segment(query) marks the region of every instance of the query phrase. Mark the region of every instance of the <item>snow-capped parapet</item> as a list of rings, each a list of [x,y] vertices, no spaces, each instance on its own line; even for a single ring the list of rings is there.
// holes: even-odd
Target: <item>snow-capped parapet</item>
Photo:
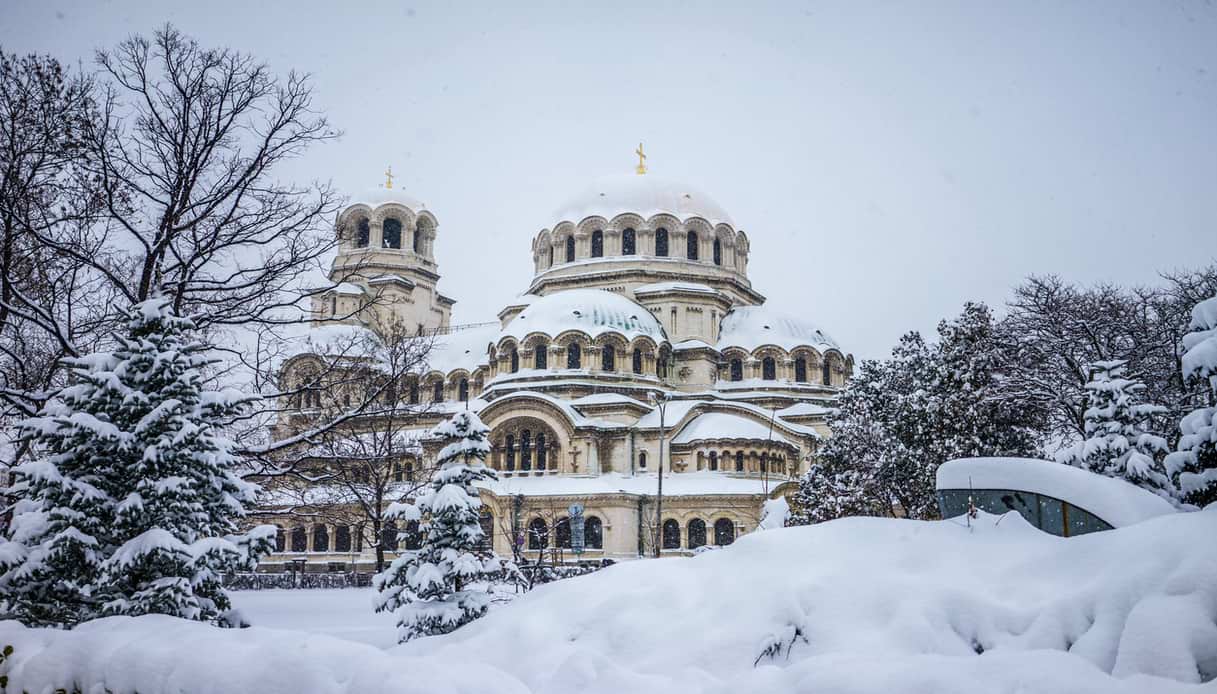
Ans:
[[[937,472],[937,489],[1013,490],[1037,493],[1067,502],[1096,516],[1114,527],[1122,527],[1177,511],[1168,501],[1152,493],[1124,481],[1063,464],[1035,459],[994,457],[951,460],[940,466]]]
[[[608,176],[598,179],[589,187],[568,199],[555,213],[555,221],[566,221],[578,223],[587,218],[597,216],[609,219],[621,214],[636,214],[646,219],[658,214],[670,214],[684,221],[693,218],[701,218],[712,224],[722,223],[734,227],[732,219],[722,207],[706,194],[688,185],[647,174],[637,174]]]
[[[659,343],[667,340],[663,327],[647,309],[618,294],[598,289],[571,289],[546,296],[533,301],[503,329],[500,338],[509,337],[521,340],[530,334],[539,333],[554,337],[566,331],[579,331],[593,338],[605,333],[617,333],[628,341],[640,336],[647,336]]]
[[[707,440],[758,441],[770,441],[798,449],[798,445],[786,438],[779,429],[746,417],[723,412],[707,412],[699,415],[687,424],[672,440],[673,444],[678,445]]]
[[[721,350],[732,347],[737,347],[750,351],[763,345],[774,345],[788,351],[803,346],[813,347],[821,352],[831,349],[840,349],[832,337],[811,323],[776,311],[764,306],[740,306],[732,310],[723,317],[717,348]]]
[[[717,290],[704,284],[691,282],[671,281],[641,285],[635,288],[633,293],[637,296],[662,293],[679,292],[725,296]]]

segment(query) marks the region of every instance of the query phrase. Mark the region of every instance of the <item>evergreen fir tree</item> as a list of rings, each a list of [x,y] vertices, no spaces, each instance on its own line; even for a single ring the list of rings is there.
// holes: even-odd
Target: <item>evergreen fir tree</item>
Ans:
[[[1161,461],[1168,448],[1167,440],[1150,432],[1150,418],[1165,411],[1164,407],[1136,402],[1137,395],[1145,389],[1144,384],[1135,379],[1126,378],[1126,361],[1110,360],[1091,363],[1084,420],[1086,438],[1057,455],[1058,461],[1111,477],[1121,478],[1173,501],[1172,485]]]
[[[1190,332],[1182,341],[1186,351],[1182,360],[1183,377],[1190,382],[1207,387],[1207,405],[1199,407],[1183,417],[1180,426],[1181,435],[1176,451],[1167,456],[1166,463],[1169,474],[1178,480],[1179,491],[1185,503],[1203,506],[1217,501],[1217,296],[1200,302],[1193,308]]]
[[[495,471],[483,463],[491,448],[487,440],[489,430],[474,413],[463,411],[433,430],[432,434],[448,441],[437,458],[437,469],[428,488],[412,503],[393,504],[388,514],[399,521],[421,520],[420,532],[424,535],[419,551],[404,551],[385,571],[374,578],[374,585],[379,592],[375,611],[393,611],[397,616],[399,642],[428,635],[448,633],[482,616],[488,609],[491,597],[487,588],[474,588],[475,581],[491,581],[505,573],[515,575],[519,572],[511,561],[498,557],[485,546],[484,532],[480,524],[481,501],[474,483],[480,479],[496,479]]]
[[[39,457],[16,468],[14,485],[6,491],[17,499],[5,542],[0,547],[0,613],[32,625],[71,626],[99,616],[159,613],[230,626],[240,621],[221,585],[222,573],[240,568],[252,569],[258,558],[273,547],[274,528],[267,525],[239,535],[237,524],[256,489],[233,474],[235,459],[220,429],[248,400],[234,391],[204,391],[201,384],[207,361],[204,344],[188,339],[192,323],[172,314],[165,299],[156,298],[131,307],[126,334],[117,338],[117,348],[70,361],[74,380],[23,426]]]

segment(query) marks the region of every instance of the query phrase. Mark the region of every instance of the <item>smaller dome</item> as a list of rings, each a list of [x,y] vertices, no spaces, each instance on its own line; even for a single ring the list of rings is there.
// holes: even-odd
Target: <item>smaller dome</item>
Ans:
[[[419,211],[427,209],[424,203],[406,194],[399,189],[387,189],[383,187],[364,190],[361,194],[354,196],[348,203],[348,207],[363,203],[374,209],[381,205],[392,203],[400,204],[414,211]]]
[[[578,330],[594,338],[605,333],[618,333],[628,340],[644,334],[659,342],[666,341],[667,337],[662,327],[649,310],[619,294],[597,289],[571,289],[535,299],[505,327],[499,337],[513,337],[520,340],[532,333],[543,333],[553,338],[568,330]]]
[[[772,344],[788,351],[801,346],[811,346],[823,352],[829,349],[839,349],[833,338],[812,323],[775,311],[763,306],[741,306],[733,309],[723,317],[717,348],[721,350],[731,347],[739,347],[750,351],[762,345]]]
[[[599,216],[609,219],[621,214],[632,213],[647,219],[659,213],[671,214],[683,221],[695,217],[703,218],[712,224],[724,223],[734,227],[732,220],[725,210],[709,196],[690,186],[651,175],[628,174],[600,178],[585,190],[570,198],[557,210],[555,221],[568,221],[577,223],[588,217]]]

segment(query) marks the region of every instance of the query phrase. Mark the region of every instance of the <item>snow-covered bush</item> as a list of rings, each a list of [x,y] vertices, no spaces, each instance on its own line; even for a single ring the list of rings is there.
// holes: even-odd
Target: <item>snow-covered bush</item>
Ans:
[[[403,642],[417,637],[450,632],[486,613],[493,595],[484,588],[475,588],[474,583],[490,581],[497,574],[515,571],[514,564],[497,556],[484,545],[484,532],[480,524],[481,501],[474,483],[480,479],[495,479],[495,472],[483,463],[491,448],[487,440],[489,430],[473,412],[461,411],[434,429],[431,434],[448,441],[438,455],[437,466],[429,485],[412,504],[398,503],[389,508],[389,515],[399,521],[421,521],[422,544],[419,550],[402,552],[385,571],[374,578],[374,585],[379,592],[375,610],[395,612],[398,620],[398,638]]]
[[[1179,489],[1185,502],[1202,505],[1217,501],[1217,296],[1198,303],[1193,309],[1190,333],[1183,338],[1183,345],[1186,351],[1182,359],[1183,376],[1190,381],[1206,385],[1208,389],[1208,406],[1200,407],[1185,415],[1180,423],[1181,436],[1176,450],[1167,457],[1167,467],[1171,474],[1177,476]]]
[[[16,499],[6,539],[0,546],[0,614],[33,625],[71,626],[101,616],[159,613],[224,625],[239,624],[221,584],[224,572],[253,568],[258,558],[273,548],[274,527],[265,525],[243,534],[236,532],[246,504],[253,501],[255,488],[233,474],[235,459],[221,429],[249,399],[236,391],[206,391],[202,386],[206,345],[190,339],[191,321],[173,315],[166,300],[157,298],[135,305],[128,313],[127,333],[117,337],[117,349],[71,360],[73,381],[23,426],[37,457],[15,468],[15,483],[6,491]]]
[[[1139,380],[1126,377],[1126,363],[1120,360],[1099,361],[1090,365],[1091,378],[1086,387],[1088,401],[1084,416],[1086,438],[1072,446],[1062,449],[1056,457],[1057,461],[1104,475],[1123,479],[1169,499],[1174,499],[1173,486],[1161,461],[1168,449],[1167,441],[1150,430],[1152,417],[1166,411],[1162,406],[1137,402],[1137,397],[1146,387]]]

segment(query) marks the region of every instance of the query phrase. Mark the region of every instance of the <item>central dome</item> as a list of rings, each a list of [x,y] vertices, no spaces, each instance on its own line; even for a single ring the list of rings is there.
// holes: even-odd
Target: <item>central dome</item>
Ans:
[[[620,214],[633,213],[647,219],[659,213],[670,214],[684,221],[691,218],[701,218],[712,224],[724,223],[734,227],[733,221],[724,209],[706,194],[688,185],[647,174],[629,174],[602,177],[583,191],[567,200],[556,212],[556,221],[568,221],[577,223],[589,217],[598,216],[610,219]]]

